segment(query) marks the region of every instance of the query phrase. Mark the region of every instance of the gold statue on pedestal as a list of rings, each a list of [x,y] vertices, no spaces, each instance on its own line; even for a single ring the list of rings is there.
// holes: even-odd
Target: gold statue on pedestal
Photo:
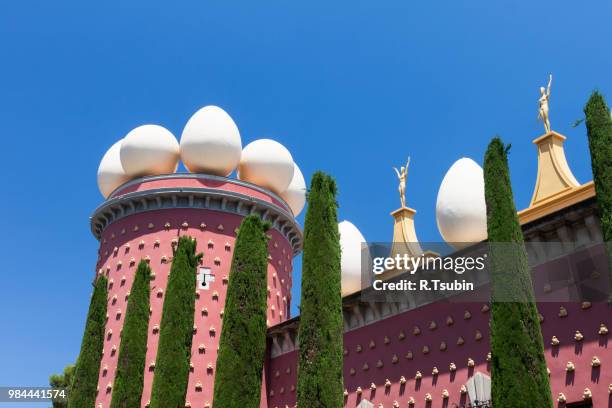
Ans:
[[[547,87],[548,88],[540,87],[541,98],[540,96],[539,101],[539,110],[538,119],[542,121],[544,125],[546,134],[551,133],[551,128],[549,118],[549,100],[551,88],[552,79],[552,75],[549,75],[549,81]]]
[[[408,169],[410,162],[410,158],[409,156],[407,162],[405,166],[406,167],[402,166],[399,171],[396,167],[393,167],[396,173],[399,180],[398,192],[400,196],[401,206],[402,208],[406,207],[405,196],[406,182],[408,173]]]
[[[529,207],[518,212],[520,223],[525,224],[553,213],[582,201],[595,195],[594,185],[592,181],[582,184],[575,178],[567,161],[564,149],[565,136],[551,130],[549,118],[549,103],[552,79],[550,74],[547,88],[540,87],[539,110],[538,119],[543,122],[546,133],[533,140],[537,148],[538,169],[536,181],[531,201]]]

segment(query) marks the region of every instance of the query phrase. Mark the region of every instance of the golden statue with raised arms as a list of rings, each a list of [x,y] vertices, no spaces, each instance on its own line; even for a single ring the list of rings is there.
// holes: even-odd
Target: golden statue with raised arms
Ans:
[[[405,197],[405,193],[406,183],[408,173],[408,169],[410,162],[410,157],[408,157],[407,162],[405,166],[400,167],[400,171],[395,167],[393,167],[396,173],[399,180],[398,192],[399,192],[401,204],[402,208],[406,207]]]
[[[550,133],[551,131],[550,123],[549,118],[549,100],[551,88],[552,79],[552,75],[549,75],[549,81],[547,87],[548,88],[540,87],[541,98],[540,96],[539,101],[539,111],[538,118],[543,122],[545,129],[546,134]]]

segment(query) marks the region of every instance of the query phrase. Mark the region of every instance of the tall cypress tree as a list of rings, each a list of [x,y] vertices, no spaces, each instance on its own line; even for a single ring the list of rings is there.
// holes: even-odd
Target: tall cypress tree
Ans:
[[[491,253],[492,308],[491,333],[492,369],[492,394],[493,406],[500,408],[552,407],[552,397],[546,367],[543,343],[524,242],[513,198],[507,162],[507,149],[499,138],[494,138],[489,145],[484,159],[485,196],[487,211],[487,227]]]
[[[261,397],[261,385],[266,343],[267,281],[268,252],[266,231],[269,227],[269,223],[265,223],[256,215],[250,215],[242,221],[236,241],[224,310],[224,318],[221,334],[214,388],[214,406],[222,408],[231,407],[258,408]]]
[[[75,370],[71,389],[69,395],[68,408],[76,408],[93,407],[96,399],[99,369],[103,351],[106,319],[107,308],[108,284],[107,278],[101,274],[96,280],[92,297],[90,303],[86,324],[80,351]]]
[[[194,319],[196,282],[196,268],[203,254],[196,254],[196,240],[183,235],[179,240],[172,264],[163,307],[155,372],[152,388],[150,408],[184,408],[188,382]]]
[[[140,406],[143,388],[147,341],[149,319],[151,270],[147,262],[140,260],[130,292],[122,333],[117,367],[111,404],[111,408],[139,408]]]
[[[607,244],[609,276],[612,283],[612,120],[609,108],[601,94],[595,90],[591,96],[584,109],[586,120],[593,175],[603,237],[603,241]],[[612,293],[608,301],[612,302]]]
[[[301,303],[300,308],[298,386],[297,402],[299,407],[318,408],[343,408],[343,380],[342,373],[343,327],[341,289],[339,232],[337,222],[336,183],[331,177],[321,172],[316,172],[313,176],[308,197],[308,208],[305,220],[302,271]]]

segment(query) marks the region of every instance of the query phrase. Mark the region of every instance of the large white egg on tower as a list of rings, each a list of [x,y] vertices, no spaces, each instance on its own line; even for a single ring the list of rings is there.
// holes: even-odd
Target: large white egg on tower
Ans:
[[[306,185],[304,177],[298,166],[294,163],[293,177],[286,190],[279,195],[287,202],[295,217],[298,216],[304,207],[306,199]]]
[[[482,168],[474,161],[468,158],[461,158],[452,165],[444,177],[438,193],[436,207],[436,216],[438,228],[445,241],[457,249],[465,247],[472,243],[476,243],[485,240],[487,236],[486,204],[484,194],[484,180]]]
[[[341,256],[341,287],[342,296],[346,296],[362,289],[362,259],[368,259],[369,254],[364,258],[361,250],[366,249],[363,245],[366,241],[361,233],[354,224],[346,220],[338,223],[338,228],[340,236]]]
[[[103,196],[106,198],[118,187],[129,180],[129,176],[125,172],[122,166],[120,158],[120,151],[122,140],[119,140],[110,147],[103,157],[99,165],[97,173],[97,180],[99,189]]]
[[[120,151],[121,162],[126,174],[132,177],[173,173],[175,172],[178,164],[179,154],[179,145],[174,135],[168,130],[161,126],[148,124],[140,126],[134,129],[127,134],[123,140]]]
[[[212,105],[201,108],[189,119],[183,131],[180,142],[180,152],[182,161],[190,172],[227,176],[238,166],[241,157],[242,145],[239,130],[232,118],[221,108]]]
[[[260,139],[252,142],[245,147],[241,156],[238,175],[239,179],[250,182],[271,190],[279,194],[285,191],[289,185],[293,177],[294,169],[294,164],[293,159],[290,153],[282,144],[270,139]]]

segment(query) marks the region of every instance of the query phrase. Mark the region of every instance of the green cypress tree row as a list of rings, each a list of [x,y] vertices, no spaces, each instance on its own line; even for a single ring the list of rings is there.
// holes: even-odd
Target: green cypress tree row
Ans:
[[[612,120],[609,109],[603,97],[599,92],[594,91],[584,109],[586,120],[593,176],[604,243],[607,243],[610,279],[612,283]],[[609,302],[612,302],[612,294],[610,294]]]
[[[487,213],[488,238],[491,250],[492,315],[491,322],[492,380],[492,405],[497,408],[545,408],[553,406],[544,353],[544,348],[523,237],[514,203],[507,162],[507,149],[499,138],[495,138],[489,143],[484,162],[485,194]]]
[[[163,307],[155,372],[153,382],[150,408],[184,408],[187,389],[194,319],[196,282],[196,268],[203,254],[196,254],[196,240],[183,235],[179,240],[172,264]]]
[[[121,338],[119,354],[111,404],[111,408],[140,408],[143,387],[149,318],[150,314],[150,291],[151,269],[146,261],[140,260],[130,292]]]
[[[270,225],[264,222],[256,215],[250,215],[242,220],[236,241],[226,298],[214,388],[214,406],[221,408],[256,408],[260,407],[262,373],[265,355],[266,339],[267,290],[268,240],[266,232]]]
[[[94,407],[97,391],[98,378],[104,343],[105,328],[107,308],[108,284],[107,278],[101,274],[96,280],[92,297],[90,303],[86,324],[80,351],[75,370],[71,389],[69,393],[68,408],[86,408]]]
[[[342,375],[343,353],[343,328],[340,263],[340,249],[337,216],[336,187],[335,181],[329,176],[321,172],[317,172],[313,176],[308,197],[308,208],[305,220],[302,271],[301,303],[300,308],[298,385],[297,401],[299,407],[316,408],[343,408],[343,379]]]

